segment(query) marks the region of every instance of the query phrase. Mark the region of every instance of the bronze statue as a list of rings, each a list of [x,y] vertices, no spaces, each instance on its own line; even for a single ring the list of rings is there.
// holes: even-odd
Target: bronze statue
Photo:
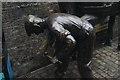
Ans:
[[[61,77],[62,77],[67,69],[69,62],[71,56],[76,55],[78,68],[82,78],[92,78],[92,73],[88,66],[92,57],[93,51],[94,42],[95,36],[93,29],[93,27],[88,21],[73,15],[62,13],[53,13],[46,18],[42,19],[35,16],[31,15],[28,16],[28,20],[26,21],[25,22],[25,28],[28,35],[29,36],[34,33],[38,35],[38,34],[43,33],[46,28],[49,32],[49,41],[48,45],[52,45],[55,49],[55,55],[56,59],[57,59],[62,63],[58,63],[57,68],[55,72],[56,76]]]

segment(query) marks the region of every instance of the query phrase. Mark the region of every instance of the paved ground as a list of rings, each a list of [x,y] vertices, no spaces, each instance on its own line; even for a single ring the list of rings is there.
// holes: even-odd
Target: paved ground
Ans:
[[[120,68],[118,66],[120,63],[118,59],[119,56],[118,55],[120,52],[120,51],[118,51],[116,50],[117,44],[116,40],[112,45],[113,46],[101,46],[100,44],[99,48],[96,49],[94,53],[93,60],[92,58],[92,63],[90,65],[91,70],[92,68],[93,73],[96,78],[104,78],[106,80],[113,80],[109,78],[114,78],[116,80],[120,80],[120,70],[119,72]],[[41,69],[39,69],[30,73],[31,74],[26,75],[26,77],[31,78],[53,78],[54,70],[55,70],[55,66],[51,64]],[[75,61],[74,61],[72,62],[71,62],[65,76],[65,78],[80,78],[80,76],[77,70],[77,66]]]
[[[104,46],[100,48],[99,48],[96,50],[95,51],[91,66],[92,69],[95,77],[98,78],[105,78],[103,77],[108,78],[118,78],[119,75],[120,77],[119,73],[120,75],[119,70],[119,65],[118,67],[119,63],[119,60],[118,59],[119,55],[118,55],[120,52],[120,51],[116,50],[117,44],[117,42],[114,42],[111,47],[109,46]]]

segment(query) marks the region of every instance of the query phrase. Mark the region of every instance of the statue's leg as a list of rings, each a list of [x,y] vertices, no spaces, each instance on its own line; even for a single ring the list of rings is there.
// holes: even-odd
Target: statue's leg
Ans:
[[[118,45],[117,49],[120,50],[120,33],[118,30]],[[118,29],[119,30],[120,30],[120,28]]]
[[[77,57],[77,63],[79,72],[81,76],[81,78],[91,78],[92,80],[93,77],[91,69],[88,67],[88,65],[91,61],[92,56],[93,52],[94,40],[91,36],[90,38],[88,38],[82,42],[80,44],[78,47],[77,52],[78,50]]]
[[[55,73],[57,77],[63,77],[63,76],[66,71],[68,67],[69,61],[70,56],[71,56],[75,46],[76,42],[74,38],[70,35],[69,35],[66,37],[65,44],[62,45],[64,46],[60,48],[63,50],[57,49],[60,50],[59,54],[57,56],[58,60],[59,60],[63,63],[59,63],[57,64],[57,68],[55,72]]]
[[[118,29],[118,45],[117,49],[120,50],[120,24],[118,26],[119,26]],[[119,24],[120,22],[120,17],[118,17],[118,18]],[[119,4],[120,6],[120,1]],[[120,15],[119,14],[119,16],[120,16]]]
[[[59,56],[59,60],[63,63],[57,63],[57,69],[55,71],[55,77],[60,78],[61,77],[62,78],[67,70],[69,62],[69,57],[64,57],[60,56],[62,57]]]

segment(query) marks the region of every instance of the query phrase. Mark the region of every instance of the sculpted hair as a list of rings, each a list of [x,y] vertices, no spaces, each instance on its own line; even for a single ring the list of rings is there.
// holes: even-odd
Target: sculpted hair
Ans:
[[[32,21],[31,23],[29,20],[30,17],[28,16],[24,18],[24,22],[25,20],[24,24],[26,32],[28,36],[32,36],[31,35],[33,32],[34,25]]]

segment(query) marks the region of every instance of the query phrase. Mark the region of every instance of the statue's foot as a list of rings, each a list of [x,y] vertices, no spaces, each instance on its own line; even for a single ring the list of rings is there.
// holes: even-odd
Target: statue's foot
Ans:
[[[103,45],[110,46],[111,46],[111,42],[107,42],[103,43]]]
[[[85,77],[81,77],[80,80],[95,80],[97,79],[93,76],[89,76]]]
[[[86,71],[86,73],[81,74],[81,78],[84,80],[85,79],[91,80],[95,80],[95,77],[91,71]]]
[[[59,72],[55,71],[54,76],[56,78],[63,78],[65,74],[63,73],[65,72]]]

